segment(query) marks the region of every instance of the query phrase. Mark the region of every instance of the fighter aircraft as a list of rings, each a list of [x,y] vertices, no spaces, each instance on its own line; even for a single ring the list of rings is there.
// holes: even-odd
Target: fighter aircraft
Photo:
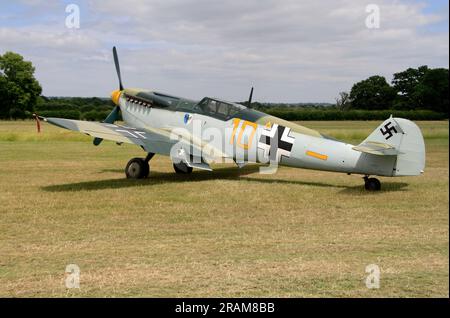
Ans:
[[[142,89],[123,88],[117,50],[113,47],[113,56],[119,82],[119,89],[112,92],[111,97],[116,106],[103,122],[92,122],[59,118],[51,118],[37,117],[45,122],[94,137],[93,143],[97,146],[105,139],[120,143],[130,143],[140,146],[146,153],[145,158],[132,158],[125,167],[126,178],[139,179],[149,177],[149,162],[155,154],[170,156],[176,173],[189,174],[194,169],[212,170],[210,164],[220,159],[232,160],[240,167],[250,163],[265,163],[272,167],[285,166],[363,175],[366,190],[375,191],[382,189],[380,181],[372,176],[415,176],[423,173],[425,165],[425,147],[422,134],[417,125],[406,119],[390,117],[378,127],[359,145],[353,145],[332,138],[313,130],[250,108],[253,92],[252,88],[247,106],[210,97],[195,101],[150,90]],[[125,125],[114,124],[119,117],[120,112]]]

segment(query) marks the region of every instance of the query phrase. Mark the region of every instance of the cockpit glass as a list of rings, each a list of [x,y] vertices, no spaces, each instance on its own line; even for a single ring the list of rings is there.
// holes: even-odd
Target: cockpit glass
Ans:
[[[216,112],[217,108],[217,102],[213,100],[210,100],[207,104],[206,111],[212,113]]]
[[[226,120],[240,111],[247,108],[241,105],[222,101],[209,98],[204,98],[197,106],[196,108],[201,111],[207,115],[215,117],[224,120]]]
[[[219,103],[219,104],[217,108],[217,113],[224,116],[228,116],[229,114],[229,112],[230,108],[228,104],[223,103]]]

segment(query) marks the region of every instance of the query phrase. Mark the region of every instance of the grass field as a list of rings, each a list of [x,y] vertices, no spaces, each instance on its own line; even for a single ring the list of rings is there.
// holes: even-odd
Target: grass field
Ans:
[[[0,122],[0,296],[15,297],[141,296],[156,297],[241,297],[410,297],[449,297],[449,122],[419,122],[426,138],[427,166],[423,176],[408,178],[381,178],[384,190],[376,194],[363,191],[363,180],[358,176],[280,167],[275,175],[259,175],[257,166],[248,166],[240,170],[232,165],[216,166],[215,173],[195,171],[191,176],[174,175],[169,158],[157,156],[151,161],[151,177],[146,181],[125,180],[123,170],[129,158],[145,155],[140,149],[131,145],[118,146],[109,141],[95,148],[88,137],[44,124],[42,133],[36,135],[34,122]],[[359,144],[380,122],[308,122],[304,124],[332,136]],[[65,268],[70,263],[80,267],[80,289],[65,288]],[[367,289],[365,267],[374,263],[381,268],[380,289]]]

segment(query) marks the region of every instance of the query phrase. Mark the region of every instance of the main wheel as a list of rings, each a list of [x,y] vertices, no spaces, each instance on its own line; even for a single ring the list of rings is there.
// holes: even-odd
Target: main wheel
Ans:
[[[186,166],[188,165],[183,162],[181,162],[176,164],[174,163],[173,165],[174,169],[177,174],[188,174],[192,173],[193,169],[192,167]]]
[[[149,166],[148,162],[141,158],[132,158],[128,163],[125,169],[125,173],[127,178],[132,179],[140,179],[148,177],[150,169]]]
[[[381,188],[381,184],[379,180],[375,178],[367,178],[369,179],[365,180],[365,189],[369,191],[379,191]]]

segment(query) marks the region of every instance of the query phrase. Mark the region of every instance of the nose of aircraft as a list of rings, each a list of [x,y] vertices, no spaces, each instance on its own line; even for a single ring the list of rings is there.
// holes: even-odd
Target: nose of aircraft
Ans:
[[[115,105],[119,105],[119,99],[122,91],[120,90],[114,90],[111,94],[111,98]]]

